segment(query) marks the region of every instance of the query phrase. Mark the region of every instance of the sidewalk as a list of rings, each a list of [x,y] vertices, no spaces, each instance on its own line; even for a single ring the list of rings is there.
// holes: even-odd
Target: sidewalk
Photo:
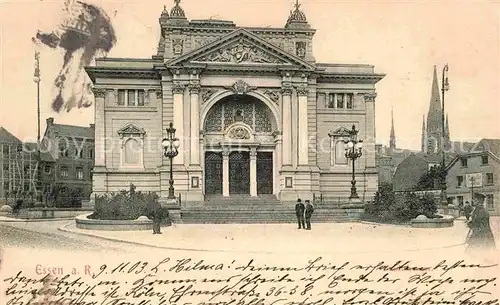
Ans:
[[[357,223],[313,224],[312,231],[298,230],[295,224],[278,224],[256,225],[243,224],[217,225],[203,225],[183,224],[162,228],[163,235],[153,235],[151,231],[95,231],[78,229],[73,222],[58,229],[63,231],[117,241],[166,249],[177,250],[220,252],[271,253],[379,253],[390,252],[409,252],[455,248],[459,250],[464,248],[464,240],[468,230],[463,221],[456,221],[454,227],[437,229],[423,229],[400,226]]]

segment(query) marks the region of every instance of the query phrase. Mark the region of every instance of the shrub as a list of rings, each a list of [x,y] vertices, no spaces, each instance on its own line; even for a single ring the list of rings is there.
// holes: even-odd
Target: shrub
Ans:
[[[134,220],[141,216],[149,216],[152,206],[155,202],[154,193],[145,194],[141,192],[120,191],[122,192],[102,195],[97,195],[95,198],[95,212],[88,218],[106,220]],[[165,213],[167,217],[168,213]]]
[[[416,217],[422,214],[429,218],[436,218],[437,206],[432,195],[428,194],[422,197],[417,196],[414,192],[406,193],[401,193],[395,194],[392,189],[392,186],[388,184],[382,184],[375,195],[374,204],[372,205],[367,205],[363,217],[366,220],[396,223],[402,223],[407,222]]]

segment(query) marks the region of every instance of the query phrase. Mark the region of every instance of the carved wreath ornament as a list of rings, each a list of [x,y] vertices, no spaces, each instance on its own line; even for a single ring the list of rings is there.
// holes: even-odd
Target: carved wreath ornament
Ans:
[[[238,80],[230,86],[225,88],[232,91],[237,94],[245,94],[253,90],[257,89],[256,87],[252,86],[249,85],[249,84],[242,80]]]
[[[250,135],[248,131],[245,129],[241,127],[236,127],[229,132],[229,138],[240,140],[246,139],[250,139]]]

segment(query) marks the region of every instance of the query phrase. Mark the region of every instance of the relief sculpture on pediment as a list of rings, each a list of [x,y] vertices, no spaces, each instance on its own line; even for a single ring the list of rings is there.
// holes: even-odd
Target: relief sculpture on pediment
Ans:
[[[218,50],[202,57],[197,61],[214,62],[222,62],[241,63],[245,62],[260,63],[285,63],[278,58],[266,53],[255,46],[247,43],[241,39],[237,43]]]

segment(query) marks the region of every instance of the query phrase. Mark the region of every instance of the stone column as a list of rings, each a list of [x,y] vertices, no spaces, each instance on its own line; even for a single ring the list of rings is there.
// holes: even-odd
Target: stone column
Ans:
[[[256,148],[252,147],[251,149],[250,147],[250,196],[254,197],[257,196],[257,153]]]
[[[199,92],[200,88],[199,84],[192,84],[190,87],[190,119],[191,123],[190,134],[190,165],[200,165],[199,139],[200,128],[199,127]]]
[[[308,90],[305,85],[297,88],[298,102],[298,161],[298,165],[308,165],[308,129],[308,119],[307,98]]]
[[[292,121],[291,104],[292,87],[285,86],[281,91],[282,95],[282,131],[282,166],[292,166]]]
[[[223,196],[225,196],[225,197],[229,196],[229,154],[230,152],[228,148],[224,148],[222,152],[223,158],[223,165],[222,163],[223,171]]]
[[[106,90],[99,88],[94,88],[93,91],[95,98],[95,163],[95,167],[106,167],[105,156],[106,148],[105,146],[106,142],[105,129],[105,102]]]
[[[184,153],[185,149],[184,145],[184,115],[183,106],[184,90],[184,86],[178,83],[175,83],[172,89],[173,95],[173,124],[176,129],[176,137],[179,138],[181,144],[179,148],[179,152],[177,156],[173,160],[174,164],[178,164],[183,165],[184,163]]]

